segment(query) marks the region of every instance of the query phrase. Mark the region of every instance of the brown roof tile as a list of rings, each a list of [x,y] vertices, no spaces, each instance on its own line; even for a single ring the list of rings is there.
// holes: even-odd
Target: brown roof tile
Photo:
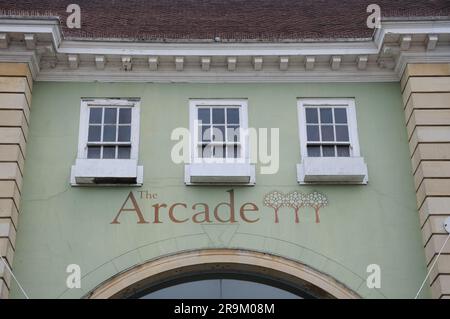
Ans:
[[[60,17],[65,38],[126,38],[134,40],[211,40],[219,36],[222,40],[235,41],[257,40],[266,41],[296,39],[357,38],[372,37],[373,30],[366,27],[366,6],[372,2],[380,5],[383,17],[411,17],[450,16],[450,0],[275,0],[95,0],[0,0],[0,14],[5,15],[52,15]],[[65,26],[65,21],[68,15],[66,8],[69,3],[78,3],[81,8],[82,29],[70,29]]]

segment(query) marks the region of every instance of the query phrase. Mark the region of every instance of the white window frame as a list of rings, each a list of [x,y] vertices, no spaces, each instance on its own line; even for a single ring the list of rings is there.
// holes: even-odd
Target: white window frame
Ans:
[[[255,165],[250,163],[250,149],[248,129],[248,103],[247,99],[189,99],[189,106],[190,150],[190,163],[185,165],[185,185],[244,185],[251,186],[255,185]],[[196,121],[198,120],[197,113],[197,109],[203,107],[239,107],[240,144],[240,156],[237,158],[204,158],[198,156],[198,129]]]
[[[306,109],[308,107],[313,107],[320,108],[324,107],[337,108],[345,108],[347,111],[347,122],[349,133],[350,153],[350,157],[360,157],[360,150],[357,129],[357,124],[355,108],[355,100],[350,98],[343,99],[321,98],[315,99],[298,99],[298,112],[299,134],[301,146],[301,158],[308,157],[307,148],[308,141],[307,138]],[[325,143],[320,145],[327,144]]]
[[[79,132],[78,155],[78,159],[87,159],[88,145],[89,120],[90,108],[91,106],[96,107],[102,106],[103,107],[131,107],[132,111],[130,142],[131,146],[130,159],[138,160],[139,150],[139,141],[140,119],[140,101],[137,99],[82,99],[81,103],[80,116]],[[114,143],[112,144],[116,145],[119,143]]]
[[[299,98],[297,102],[298,114],[299,132],[301,163],[297,165],[297,179],[300,184],[322,183],[329,184],[368,184],[367,166],[361,156],[360,152],[355,105],[355,98]],[[335,157],[308,157],[307,143],[308,145],[307,135],[306,112],[306,107],[320,107],[345,108],[347,111],[347,123],[349,132],[350,152],[350,157],[338,157],[336,152]]]
[[[189,102],[190,113],[189,111],[190,120],[189,118],[191,136],[190,151],[190,155],[191,163],[217,164],[226,163],[249,163],[249,137],[246,133],[248,129],[248,101],[244,99],[191,99]],[[239,140],[240,148],[240,156],[236,158],[204,158],[198,156],[198,132],[196,123],[197,119],[197,109],[203,107],[217,108],[230,107],[237,107],[239,110],[240,141]],[[224,137],[226,140],[226,133]]]
[[[141,186],[143,183],[143,166],[138,166],[140,123],[140,99],[134,98],[123,99],[115,98],[108,99],[108,98],[97,99],[93,98],[85,98],[81,100],[80,113],[79,134],[77,158],[75,163],[71,169],[70,184],[73,186],[115,186],[122,187],[127,185],[132,186]],[[90,107],[132,107],[130,142],[125,145],[131,145],[130,159],[121,159],[87,158]],[[111,145],[117,145],[122,143],[111,143]]]

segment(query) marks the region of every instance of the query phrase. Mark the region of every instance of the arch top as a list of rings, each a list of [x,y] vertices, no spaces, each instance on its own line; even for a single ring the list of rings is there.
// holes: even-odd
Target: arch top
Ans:
[[[136,266],[112,277],[103,282],[86,295],[85,298],[97,299],[120,298],[127,298],[146,289],[146,287],[153,286],[199,273],[207,274],[222,273],[246,273],[257,276],[263,276],[269,279],[295,287],[313,296],[320,298],[328,298],[351,299],[360,298],[357,294],[328,275],[324,274],[305,265],[279,256],[259,252],[235,249],[206,249],[179,253],[158,258]]]

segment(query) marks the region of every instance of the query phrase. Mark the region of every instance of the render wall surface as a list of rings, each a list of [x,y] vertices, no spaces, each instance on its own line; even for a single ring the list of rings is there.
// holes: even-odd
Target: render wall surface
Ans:
[[[307,265],[334,278],[364,298],[413,298],[426,274],[425,254],[423,248],[401,93],[400,83],[346,84],[149,84],[52,83],[37,82],[34,86],[20,218],[13,266],[16,275],[32,298],[80,298],[113,275],[149,260],[183,251],[212,248],[235,248],[259,251],[282,256]],[[184,165],[171,162],[171,149],[177,143],[169,138],[176,127],[189,127],[189,98],[248,98],[249,128],[280,128],[280,166],[277,175],[261,175],[257,164],[256,187],[184,186]],[[82,97],[141,97],[139,164],[144,166],[144,185],[140,187],[106,187],[76,188],[69,185],[70,170],[77,156],[80,104]],[[369,170],[369,185],[325,185],[299,186],[296,179],[296,165],[301,160],[298,128],[297,97],[355,97],[360,148]],[[327,196],[330,205],[321,209],[321,223],[316,225],[313,209],[300,209],[300,222],[296,225],[292,208],[280,208],[280,223],[274,223],[274,210],[263,205],[263,195],[275,190],[286,193],[293,191],[307,193],[318,191]],[[236,223],[194,223],[192,205],[206,202],[212,211],[216,205],[229,200],[229,189],[234,189],[236,216],[242,204],[249,202],[256,204],[259,210],[250,216],[260,219],[254,223],[247,223],[238,217]],[[136,213],[122,213],[119,224],[111,224],[130,192],[134,194],[148,224],[137,224]],[[179,219],[189,218],[188,222],[176,224],[170,221],[167,208],[161,208],[160,215],[162,223],[154,224],[154,204],[186,203],[187,209],[177,208],[176,214]],[[66,267],[70,264],[79,264],[82,274],[82,289],[68,289],[66,285]],[[366,286],[367,268],[371,263],[381,266],[381,289],[370,289]],[[151,199],[140,198],[140,190],[158,195]],[[10,297],[23,298],[14,284]],[[430,291],[426,287],[420,297],[430,297]]]

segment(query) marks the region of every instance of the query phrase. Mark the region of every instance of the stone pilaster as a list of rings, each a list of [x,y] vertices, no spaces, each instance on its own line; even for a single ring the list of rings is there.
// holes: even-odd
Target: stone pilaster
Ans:
[[[450,64],[408,64],[401,81],[403,99],[416,192],[427,265],[430,267],[448,235],[443,227],[444,219],[450,215]],[[444,248],[441,256],[430,276],[429,282],[433,298],[450,298],[450,240]]]
[[[26,145],[30,113],[32,85],[33,81],[27,63],[0,63],[0,253],[12,269],[15,246],[16,234],[20,212],[20,201],[22,189],[22,183],[26,153]],[[0,299],[8,298],[11,285],[11,275],[0,261]]]

